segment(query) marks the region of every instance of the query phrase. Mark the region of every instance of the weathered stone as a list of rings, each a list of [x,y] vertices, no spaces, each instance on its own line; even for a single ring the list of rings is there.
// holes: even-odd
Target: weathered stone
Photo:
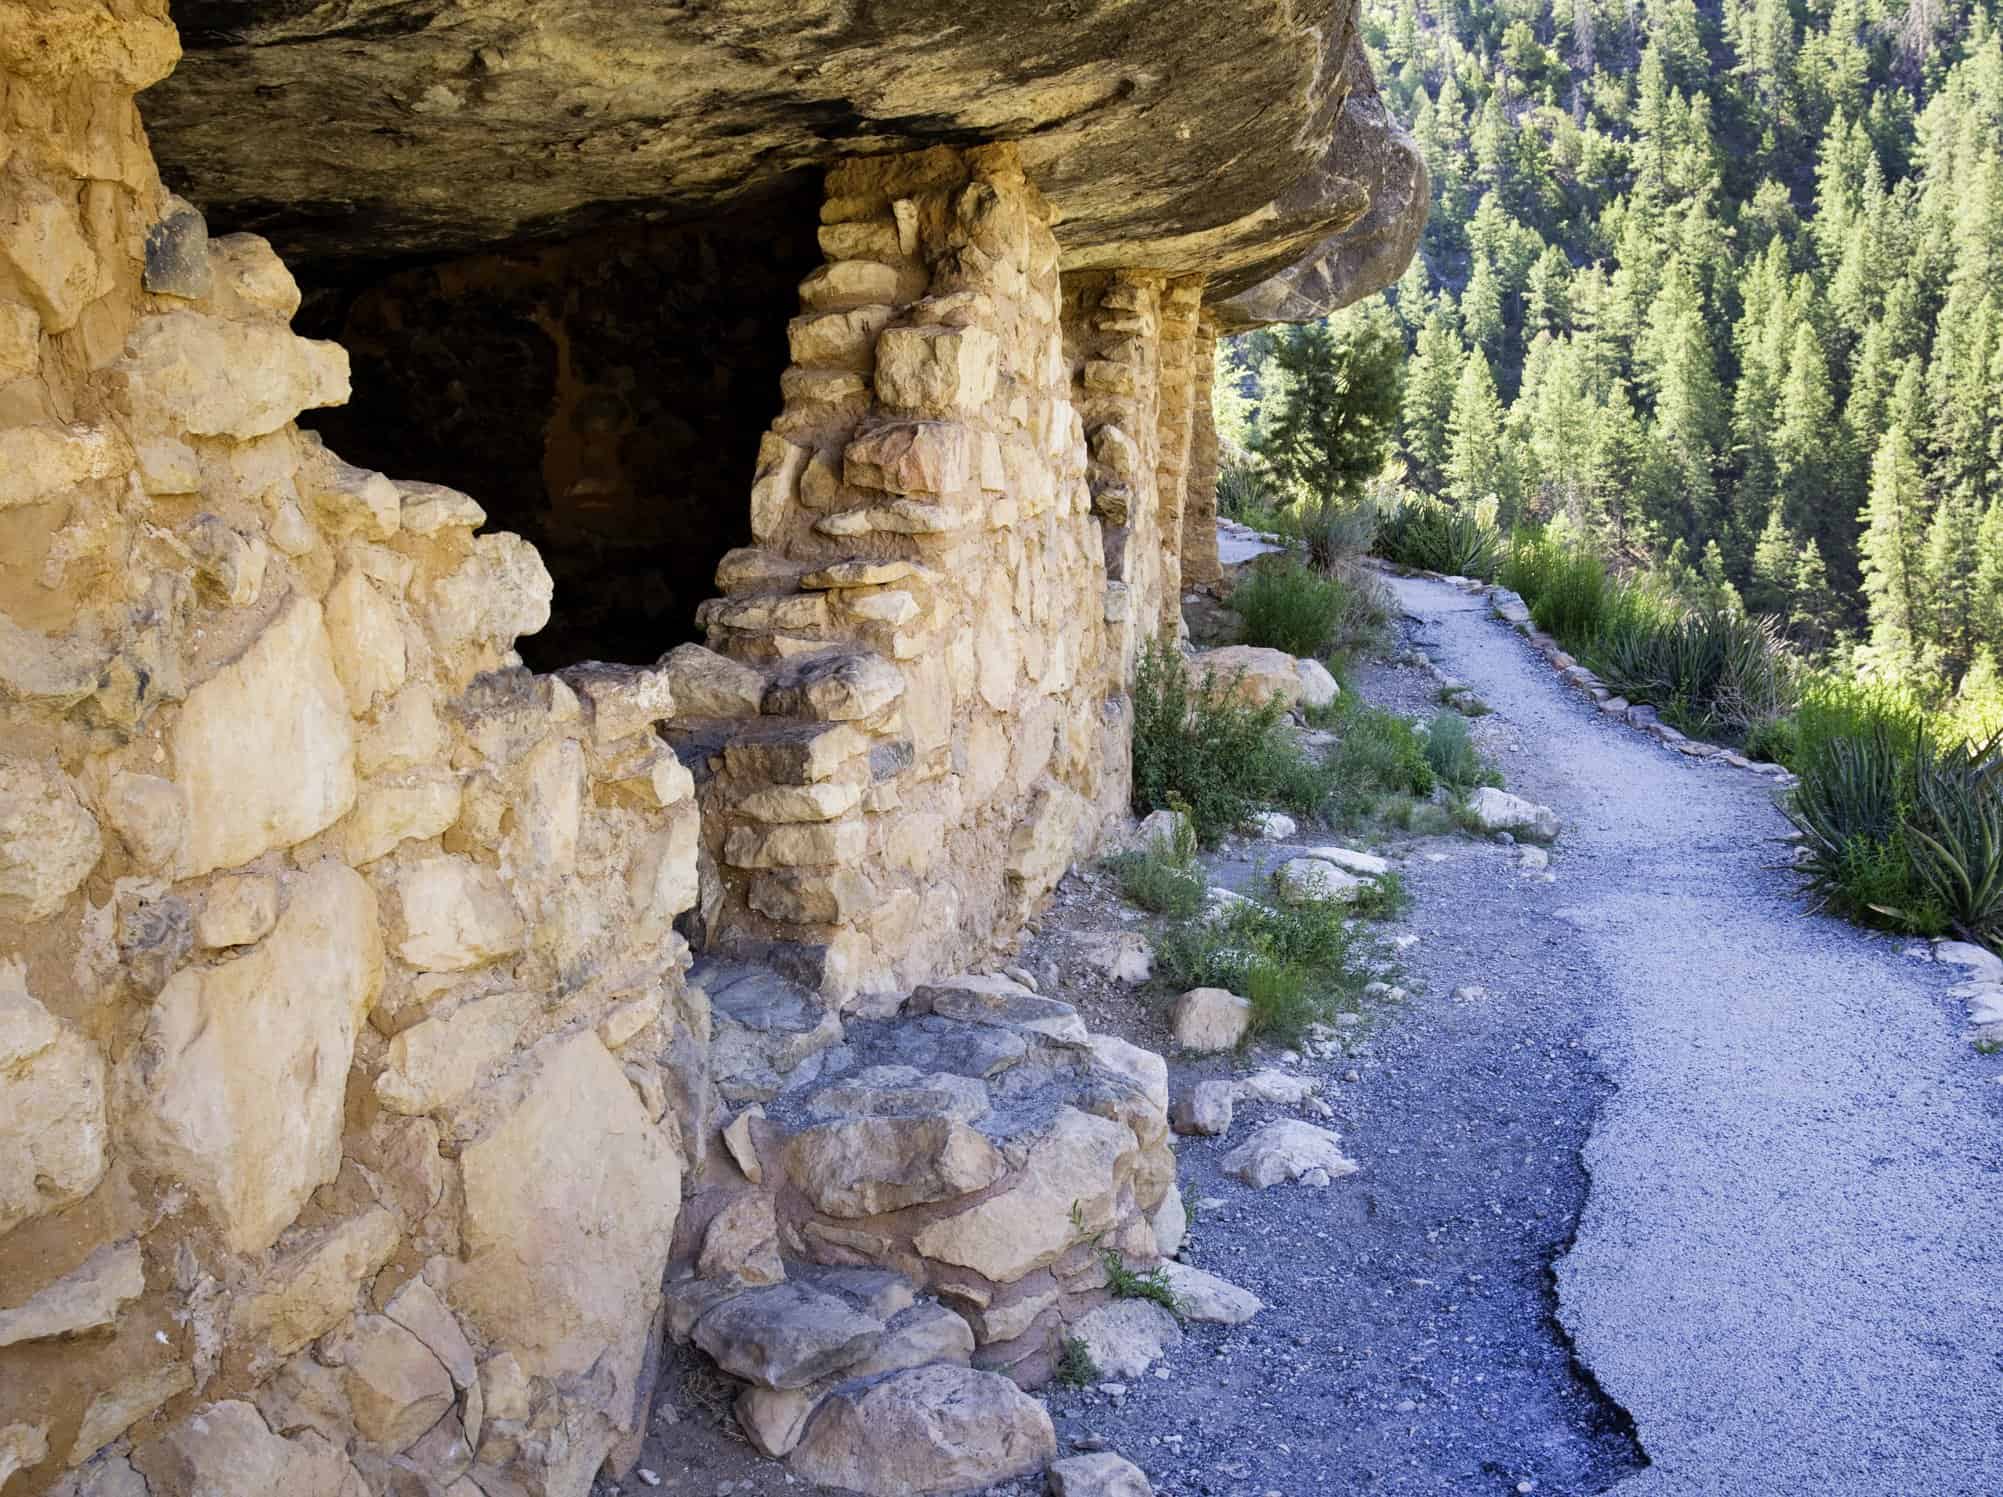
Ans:
[[[732,826],[726,837],[722,861],[735,868],[755,869],[854,864],[862,860],[868,843],[868,824],[858,817],[830,822]]]
[[[1130,985],[1146,982],[1152,974],[1154,953],[1145,938],[1134,932],[1118,931],[1114,932],[1081,932],[1072,937],[1072,949],[1079,959],[1111,980]]]
[[[97,1048],[53,1016],[28,992],[20,962],[0,959],[0,1235],[27,1219],[60,1209],[88,1195],[104,1175],[107,1143],[104,1062]]]
[[[54,762],[9,756],[0,759],[0,921],[35,922],[56,913],[96,863],[102,847],[98,822],[80,801],[67,777]]]
[[[385,1067],[373,1085],[376,1097],[390,1111],[411,1115],[444,1110],[455,1105],[495,1067],[512,1054],[529,1003],[526,995],[511,992],[465,1002],[450,1013],[427,1019],[397,1033],[389,1044]]]
[[[340,1448],[311,1431],[289,1439],[273,1434],[254,1405],[234,1400],[203,1405],[159,1437],[135,1449],[131,1462],[145,1475],[151,1497],[274,1497],[278,1492],[297,1497],[366,1497],[368,1488]]]
[[[680,1202],[681,1161],[627,1084],[618,1063],[589,1030],[551,1038],[528,1053],[535,1076],[512,1110],[460,1153],[463,1202],[461,1261],[454,1265],[446,1297],[490,1343],[508,1347],[530,1374],[552,1377],[581,1373],[603,1358],[621,1407],[630,1407]]]
[[[233,1340],[283,1356],[298,1350],[345,1319],[354,1308],[359,1285],[381,1268],[397,1248],[400,1233],[395,1216],[383,1207],[371,1207],[282,1256],[257,1282],[233,1301],[230,1323]]]
[[[4,1484],[20,1471],[41,1463],[48,1453],[46,1424],[33,1425],[17,1422],[0,1428],[0,1484]],[[138,1497],[146,1497],[142,1490]]]
[[[188,800],[188,833],[176,871],[183,878],[246,862],[272,849],[292,845],[326,828],[348,811],[355,797],[353,737],[346,695],[335,670],[318,603],[295,594],[242,656],[190,691],[172,731],[175,778]]]
[[[1148,1224],[1154,1239],[1154,1254],[1163,1259],[1170,1259],[1180,1250],[1188,1231],[1188,1215],[1178,1186],[1172,1179],[1160,1202],[1148,1215]]]
[[[973,1023],[1010,1026],[1064,1041],[1083,1044],[1087,1038],[1086,1026],[1073,1005],[1042,997],[1008,978],[987,974],[969,974],[914,989],[910,1002],[911,1011]]]
[[[763,1108],[751,1105],[738,1113],[722,1131],[723,1140],[730,1155],[748,1181],[754,1185],[763,1184],[763,1166],[754,1141],[753,1123],[764,1118]]]
[[[1009,1283],[1054,1261],[1075,1242],[1109,1226],[1122,1169],[1138,1148],[1134,1134],[1126,1125],[1064,1106],[1047,1129],[1030,1143],[1024,1168],[1009,1187],[966,1211],[931,1223],[916,1235],[913,1246],[925,1257],[974,1270],[996,1283]]]
[[[1022,816],[1010,834],[1005,868],[1008,875],[1025,888],[1041,891],[1054,885],[1068,868],[1076,848],[1083,807],[1080,797],[1066,786],[1046,780],[1036,787]]]
[[[1071,1331],[1085,1346],[1095,1366],[1108,1377],[1122,1380],[1140,1377],[1171,1348],[1180,1344],[1184,1336],[1174,1315],[1160,1305],[1147,1299],[1126,1299],[1098,1307],[1073,1324]]]
[[[1154,1490],[1143,1471],[1115,1453],[1102,1451],[1071,1457],[1053,1462],[1048,1470],[1048,1490],[1051,1497],[1154,1497]]]
[[[1350,873],[1330,862],[1310,857],[1297,857],[1284,862],[1274,875],[1274,889],[1280,899],[1289,904],[1304,904],[1322,902],[1354,903],[1367,886],[1366,880]]]
[[[454,1404],[453,1384],[443,1364],[412,1332],[384,1315],[361,1315],[348,1330],[323,1342],[320,1351],[325,1362],[343,1369],[343,1386],[358,1430],[363,1438],[391,1452],[407,1449]]]
[[[1001,1375],[936,1364],[902,1372],[876,1382],[850,1385],[836,1391],[815,1415],[788,1464],[803,1479],[881,1497],[903,1497],[970,1490],[1038,1468],[1055,1453],[1055,1433],[1045,1408]]]
[[[863,1217],[970,1194],[994,1183],[1007,1170],[1004,1160],[984,1136],[964,1124],[945,1117],[859,1117],[813,1127],[792,1138],[787,1149],[787,1167],[792,1180],[820,1212],[837,1217]]]
[[[821,781],[802,786],[778,785],[753,792],[738,803],[737,808],[742,814],[770,823],[830,821],[853,811],[863,798],[865,787],[859,780]]]
[[[986,1086],[977,1078],[941,1072],[926,1075],[913,1066],[881,1066],[866,1069],[814,1094],[809,1105],[822,1117],[849,1117],[921,1115],[971,1122],[988,1112],[990,1100]]]
[[[257,603],[271,550],[261,535],[246,534],[212,515],[200,515],[191,523],[184,537],[196,564],[196,573],[208,595],[227,607],[244,608]]]
[[[1551,809],[1495,788],[1485,786],[1477,790],[1468,798],[1467,809],[1478,825],[1491,834],[1506,831],[1523,840],[1548,843],[1556,839],[1560,830],[1559,818]]]
[[[992,399],[999,367],[1000,343],[993,333],[981,327],[956,328],[920,326],[889,328],[879,337],[876,348],[875,386],[879,400],[892,408],[932,415],[977,411]]]
[[[0,1309],[0,1348],[21,1342],[77,1335],[113,1325],[121,1307],[145,1292],[144,1271],[140,1247],[135,1239],[127,1239],[98,1248],[81,1265],[16,1306]]]
[[[512,897],[493,869],[458,857],[434,855],[401,869],[394,892],[402,934],[396,949],[402,959],[422,971],[459,971],[485,964],[521,951],[526,931]]]
[[[383,474],[342,461],[322,446],[311,447],[296,479],[302,499],[309,503],[325,527],[338,535],[360,534],[380,541],[394,535],[401,527],[401,496],[395,484]]]
[[[831,778],[845,764],[867,751],[868,739],[849,724],[783,724],[761,725],[732,739],[723,750],[726,764],[732,773],[764,783],[800,786]]]
[[[394,482],[399,495],[399,529],[405,533],[430,538],[453,529],[475,530],[486,523],[487,513],[470,495],[435,483],[402,480]]]
[[[360,867],[386,855],[406,840],[427,840],[441,835],[459,820],[462,809],[462,789],[459,777],[449,770],[431,769],[379,777],[361,784],[353,808],[336,826],[332,834],[345,860]]]
[[[706,1230],[696,1272],[704,1278],[728,1278],[747,1285],[770,1285],[783,1281],[786,1275],[779,1251],[778,1227],[771,1196],[755,1190],[738,1194],[714,1216]]]
[[[1304,683],[1296,658],[1276,649],[1235,644],[1190,656],[1186,667],[1194,680],[1211,679],[1217,687],[1227,689],[1234,698],[1254,706],[1276,701],[1290,708],[1302,702]]]
[[[112,777],[100,807],[112,828],[137,863],[147,869],[165,868],[175,860],[186,836],[188,807],[184,793],[170,780],[156,776],[120,771]]]
[[[1251,1003],[1226,990],[1217,988],[1198,988],[1187,991],[1178,998],[1171,1011],[1171,1026],[1177,1045],[1186,1050],[1211,1053],[1233,1049],[1243,1041],[1252,1020]]]
[[[755,876],[746,895],[748,906],[772,918],[798,924],[844,923],[866,918],[877,906],[881,897],[874,883],[849,868],[785,868]]]
[[[1319,1091],[1319,1082],[1312,1077],[1290,1074],[1284,1071],[1269,1068],[1261,1070],[1230,1084],[1236,1102],[1259,1102],[1279,1106],[1298,1106]]]
[[[772,1389],[797,1389],[850,1366],[866,1355],[884,1329],[881,1321],[853,1310],[838,1298],[799,1284],[788,1283],[755,1289],[725,1301],[708,1311],[695,1326],[693,1340],[725,1371],[759,1386]]]
[[[121,448],[106,432],[79,425],[31,424],[0,427],[0,512],[19,506],[42,503],[63,497],[83,483],[110,476],[117,469]]]
[[[428,591],[426,622],[438,644],[449,652],[483,645],[498,649],[509,649],[519,637],[539,632],[549,622],[554,583],[536,550],[520,537],[505,531],[475,536],[471,552],[457,569],[438,579]]]
[[[767,715],[808,718],[828,722],[851,721],[875,717],[893,704],[905,691],[904,675],[894,664],[877,655],[840,652],[804,658],[788,664],[768,688],[762,708]]]
[[[470,1389],[480,1375],[473,1359],[473,1347],[436,1290],[422,1279],[414,1279],[392,1296],[382,1313],[422,1342],[443,1364],[455,1387]]]
[[[116,372],[123,376],[134,410],[153,424],[200,436],[222,436],[245,440],[275,432],[307,408],[344,404],[350,394],[348,354],[336,344],[299,338],[280,325],[228,320],[189,310],[176,310],[143,318],[133,331]]]
[[[261,874],[216,878],[207,889],[195,928],[195,938],[204,949],[214,950],[253,944],[271,932],[277,923],[279,896],[277,879]]]
[[[1302,850],[1302,856],[1326,862],[1355,875],[1373,878],[1385,876],[1393,870],[1387,858],[1330,845],[1309,847]]]
[[[1228,1133],[1232,1125],[1234,1106],[1234,1089],[1230,1081],[1209,1080],[1196,1083],[1189,1092],[1176,1101],[1172,1120],[1175,1131],[1182,1134],[1216,1136]]]
[[[869,371],[877,338],[892,316],[892,308],[884,304],[802,316],[792,319],[787,328],[790,353],[794,363],[806,368]]]
[[[900,495],[953,495],[969,487],[975,471],[975,444],[970,429],[956,422],[924,421],[884,424],[868,430],[851,439],[844,451],[844,480],[852,486],[886,491]]]
[[[932,1363],[967,1365],[974,1348],[974,1337],[965,1320],[938,1304],[924,1304],[893,1313],[876,1345],[860,1360],[827,1379],[798,1390],[776,1390],[753,1386],[743,1391],[735,1407],[739,1422],[758,1449],[774,1458],[784,1457],[797,1445],[813,1412],[836,1386]]]
[[[9,300],[25,300],[52,334],[69,330],[100,290],[98,258],[81,233],[73,199],[66,203],[32,174],[11,174],[4,212],[0,212],[0,284]]]
[[[350,571],[330,590],[324,602],[325,624],[332,646],[335,669],[344,686],[351,711],[358,716],[368,711],[376,698],[395,692],[404,683],[407,667],[405,644],[397,614],[372,581],[358,571]]]
[[[1170,1260],[1160,1266],[1175,1296],[1178,1312],[1186,1320],[1227,1324],[1239,1324],[1249,1320],[1265,1307],[1255,1295],[1215,1275],[1189,1265]]]
[[[1257,1189],[1297,1179],[1316,1170],[1331,1180],[1356,1172],[1358,1165],[1341,1153],[1336,1133],[1298,1120],[1282,1119],[1266,1124],[1222,1160],[1223,1170]]]
[[[379,988],[382,954],[373,896],[355,872],[329,860],[296,877],[287,910],[270,936],[246,956],[217,966],[184,970],[163,989],[141,1041],[124,1063],[124,1082],[133,1103],[131,1134],[137,1157],[148,1169],[187,1181],[216,1216],[233,1248],[258,1252],[292,1221],[314,1187],[333,1178],[339,1167],[343,1096],[358,1029]]]

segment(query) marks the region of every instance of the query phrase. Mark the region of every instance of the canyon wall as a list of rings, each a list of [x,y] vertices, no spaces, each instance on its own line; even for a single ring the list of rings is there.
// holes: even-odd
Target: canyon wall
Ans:
[[[180,46],[164,0],[0,0],[0,1493],[104,1497],[232,1492],[574,1497],[633,1458],[665,1333],[783,1266],[711,1246],[717,1223],[774,1222],[773,1252],[825,1268],[886,1267],[954,1307],[973,1363],[1030,1383],[1047,1374],[1055,1328],[1103,1299],[1096,1235],[1148,1257],[1177,1207],[1155,1061],[1006,985],[925,986],[998,960],[1056,881],[1125,813],[1134,654],[1178,628],[1181,585],[1214,576],[1213,301],[1306,250],[1384,268],[1341,239],[1370,202],[1340,189],[1269,212],[1270,184],[1239,182],[1207,226],[1158,215],[1111,228],[1103,187],[1071,228],[1034,178],[1092,179],[1039,144],[950,144],[835,160],[814,195],[770,194],[734,217],[483,248],[416,269],[381,257],[445,232],[428,206],[345,281],[320,278],[303,324],[353,342],[349,350],[294,331],[303,293],[265,238],[226,232],[161,184],[135,97],[173,72]],[[1009,1102],[981,1132],[883,1127],[874,1109],[909,1103],[894,1079],[799,1100],[849,1024],[852,1051]],[[1298,156],[1324,150],[1348,94],[1346,29],[1307,58],[1284,27],[1253,52],[1311,90]],[[1135,112],[1114,100],[1085,133],[1133,176]],[[502,216],[597,190],[553,170],[550,190],[496,193]],[[807,1414],[769,1400],[745,1413],[780,1454]],[[250,98],[211,94],[247,158],[263,150]],[[217,137],[173,90],[146,95],[205,154]]]

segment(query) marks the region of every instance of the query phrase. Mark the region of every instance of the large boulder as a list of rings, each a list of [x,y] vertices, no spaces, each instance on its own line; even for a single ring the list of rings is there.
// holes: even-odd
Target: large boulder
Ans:
[[[1482,787],[1467,799],[1468,813],[1483,830],[1491,834],[1507,832],[1521,840],[1542,843],[1554,841],[1560,832],[1558,815],[1549,808],[1493,787]]]
[[[1206,676],[1229,688],[1236,699],[1253,706],[1275,701],[1287,708],[1325,706],[1334,701],[1340,690],[1330,673],[1316,661],[1298,658],[1276,649],[1245,645],[1232,645],[1195,654],[1186,663],[1192,677],[1200,680]]]

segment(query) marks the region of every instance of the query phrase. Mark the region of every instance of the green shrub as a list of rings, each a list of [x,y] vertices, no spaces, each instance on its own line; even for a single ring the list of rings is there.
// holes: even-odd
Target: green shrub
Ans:
[[[1377,509],[1366,502],[1344,505],[1325,503],[1300,505],[1286,515],[1281,533],[1299,542],[1312,568],[1330,573],[1340,564],[1369,552],[1374,541],[1377,525]]]
[[[1235,827],[1267,799],[1271,788],[1299,754],[1279,730],[1285,710],[1277,701],[1254,707],[1233,699],[1230,682],[1207,675],[1193,682],[1180,654],[1170,645],[1151,640],[1140,655],[1133,689],[1132,802],[1137,814],[1177,806],[1187,810],[1199,841],[1207,846]]]
[[[1348,924],[1352,908],[1331,902],[1278,908],[1247,900],[1207,919],[1187,922],[1167,932],[1157,944],[1157,971],[1175,992],[1201,986],[1222,986],[1244,997],[1252,1008],[1249,1035],[1289,1044],[1311,1024],[1330,1021],[1337,1012],[1353,1008],[1369,975],[1361,964],[1359,947],[1366,939]]]
[[[1216,485],[1216,504],[1219,515],[1249,523],[1248,516],[1261,514],[1276,507],[1271,500],[1271,480],[1258,463],[1247,455],[1228,456],[1220,463]]]
[[[1424,751],[1428,767],[1436,779],[1457,794],[1465,794],[1482,785],[1501,785],[1501,775],[1484,758],[1475,746],[1465,719],[1455,711],[1442,711],[1431,720],[1424,738]]]
[[[1230,607],[1241,617],[1241,639],[1245,644],[1278,649],[1299,657],[1318,658],[1328,654],[1336,642],[1340,623],[1348,609],[1347,586],[1335,578],[1319,574],[1290,557],[1279,563],[1256,567],[1236,586],[1229,598]]]
[[[1380,511],[1372,547],[1373,553],[1400,566],[1494,581],[1501,560],[1502,538],[1494,526],[1472,509],[1453,506],[1434,499],[1406,496]]]

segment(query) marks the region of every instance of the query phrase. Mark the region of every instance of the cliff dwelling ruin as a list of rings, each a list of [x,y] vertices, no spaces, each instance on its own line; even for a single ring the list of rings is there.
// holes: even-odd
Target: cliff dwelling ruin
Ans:
[[[813,1480],[866,1479],[813,1366],[752,1366],[724,1316],[855,1315],[948,1392],[1036,1384],[1106,1233],[1144,1255],[1172,1181],[1151,1058],[970,973],[983,968],[1127,806],[1127,683],[1138,644],[1177,627],[1180,582],[1215,572],[1209,352],[1219,331],[1320,316],[1398,276],[1426,202],[1414,148],[1376,103],[1348,4],[635,5],[623,0],[0,0],[0,1493],[101,1497],[212,1492],[574,1497],[631,1462],[663,1335],[693,1336],[758,1394],[773,1447]],[[788,1113],[843,1035],[867,1064],[991,1085],[985,1123],[946,1100]],[[897,1274],[932,1310],[846,1309],[813,1272]]]

